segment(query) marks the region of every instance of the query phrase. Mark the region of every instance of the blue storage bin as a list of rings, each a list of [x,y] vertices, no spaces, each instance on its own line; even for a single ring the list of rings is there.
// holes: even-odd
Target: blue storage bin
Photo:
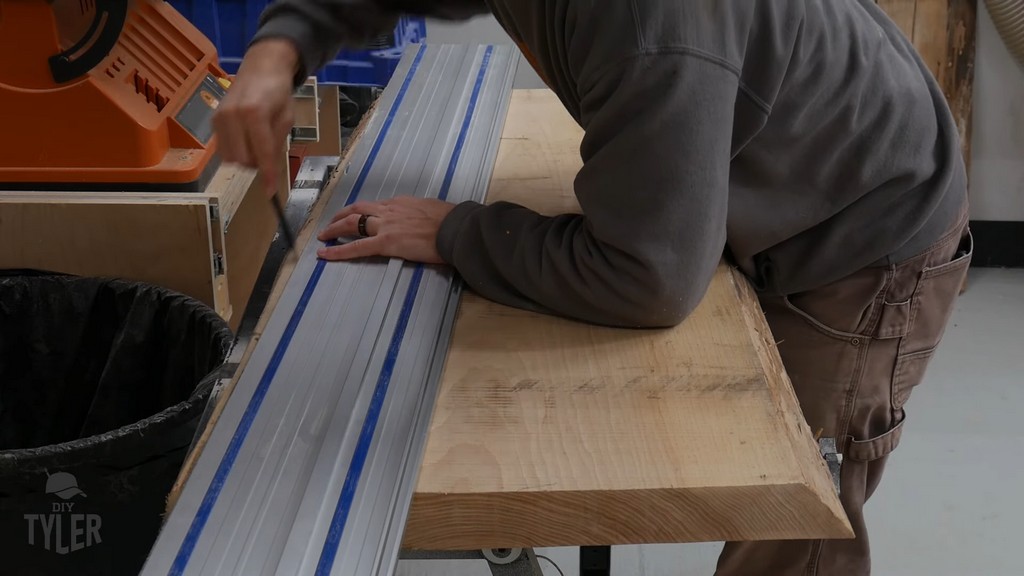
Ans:
[[[230,73],[236,73],[248,45],[258,28],[259,16],[272,0],[166,0],[212,41],[217,50],[221,66]],[[403,16],[392,33],[384,38],[379,38],[364,50],[342,50],[335,59],[315,74],[319,83],[383,87],[388,83],[400,59],[402,51],[408,44],[424,42],[426,38],[426,21],[422,18]]]

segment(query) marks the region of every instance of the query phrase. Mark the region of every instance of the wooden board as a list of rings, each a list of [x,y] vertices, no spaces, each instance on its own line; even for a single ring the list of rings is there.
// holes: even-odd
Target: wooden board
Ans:
[[[269,248],[279,230],[279,222],[263,186],[257,180],[252,191],[246,195],[226,227],[224,235],[227,275],[230,281],[229,286],[230,301],[234,309],[229,324],[234,331],[238,328],[264,262]],[[288,201],[288,186],[282,186],[277,193],[277,200],[283,207]],[[283,162],[279,182],[288,183],[287,165]]]
[[[462,301],[406,529],[403,546],[414,549],[471,549],[497,547],[586,545],[852,536],[811,432],[804,421],[757,302],[744,279],[723,264],[698,310],[682,325],[671,330],[639,331],[601,328],[508,308],[467,293]],[[571,183],[581,165],[578,148],[582,133],[549,91],[516,91],[507,119],[488,199],[516,201],[549,214],[578,210]]]
[[[877,0],[877,3],[900,28],[908,38],[912,39],[914,31],[916,4],[916,0]]]

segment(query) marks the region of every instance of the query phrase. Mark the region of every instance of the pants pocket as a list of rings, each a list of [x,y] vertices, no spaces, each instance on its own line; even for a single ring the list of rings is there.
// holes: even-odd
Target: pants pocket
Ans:
[[[782,296],[781,301],[787,310],[799,317],[808,325],[820,333],[833,339],[856,343],[871,336],[873,319],[888,281],[886,270],[879,268],[869,268],[857,272],[831,284],[806,292]]]
[[[909,398],[912,390],[923,380],[929,363],[940,343],[955,306],[956,300],[966,277],[973,253],[973,241],[969,233],[950,262],[922,270],[912,298],[908,331],[902,338],[894,369],[892,391],[892,402],[895,409],[901,409]]]
[[[902,434],[905,416],[901,410],[895,423],[884,433],[872,438],[862,439],[851,438],[847,447],[846,455],[849,459],[862,462],[872,462],[888,456],[898,447]]]
[[[858,342],[863,335],[856,333],[839,330],[830,326],[796,304],[790,296],[786,295],[781,297],[781,301],[787,310],[799,317],[808,325],[820,333],[828,337],[838,340],[849,342]]]
[[[934,354],[935,348],[931,349],[898,355],[895,365],[891,399],[893,407],[897,409],[903,408],[910,396],[911,392],[923,379],[930,361]]]

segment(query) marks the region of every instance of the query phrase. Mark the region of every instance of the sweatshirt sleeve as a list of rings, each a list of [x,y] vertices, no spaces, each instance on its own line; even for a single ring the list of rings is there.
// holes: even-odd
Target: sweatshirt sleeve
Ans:
[[[334,58],[342,48],[361,48],[369,44],[373,39],[394,29],[401,15],[406,14],[451,20],[466,19],[488,11],[483,0],[437,0],[430,2],[406,2],[378,0],[275,0],[261,13],[260,26],[250,44],[269,38],[286,38],[295,44],[300,54],[300,65],[294,79],[297,85]]]
[[[683,321],[703,298],[723,254],[725,243],[733,116],[739,80],[731,70],[693,54],[640,54],[603,72],[581,98],[581,123],[586,131],[580,149],[584,164],[573,185],[583,213],[546,217],[524,207],[502,201],[487,205],[468,202],[458,205],[444,221],[438,239],[439,254],[456,269],[471,288],[486,298],[510,305],[602,325],[639,328],[672,326]]]

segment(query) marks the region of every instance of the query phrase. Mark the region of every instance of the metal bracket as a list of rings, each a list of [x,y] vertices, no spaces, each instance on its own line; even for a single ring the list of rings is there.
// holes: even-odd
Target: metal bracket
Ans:
[[[314,126],[294,126],[291,130],[291,137],[293,142],[302,143],[317,142],[319,137],[318,132],[318,128]]]
[[[610,576],[611,572],[611,546],[584,546],[580,548],[580,568],[579,572],[580,576]]]
[[[311,79],[296,89],[294,93],[294,97],[305,98],[317,98],[317,85],[315,81]]]
[[[835,438],[820,438],[819,443],[820,453],[825,460],[833,481],[834,487],[837,494],[841,493],[841,468],[843,460],[843,455],[837,449]]]
[[[450,550],[444,551],[401,550],[398,557],[400,561],[419,560],[461,560],[478,561],[482,558],[487,561],[488,573],[492,576],[545,576],[534,550],[530,548],[506,548],[504,549],[492,549],[457,551]]]
[[[315,77],[310,77],[303,85],[297,88],[293,95],[293,100],[297,107],[296,113],[297,123],[290,130],[291,141],[297,143],[313,143],[319,141],[319,115],[320,101],[317,84]]]
[[[519,558],[522,553],[522,548],[504,549],[484,549],[481,551],[485,559],[494,564],[502,565],[514,562]]]
[[[215,276],[221,276],[225,274],[225,269],[223,255],[219,252],[214,252],[212,255],[212,261],[213,271]]]
[[[208,213],[210,221],[210,230],[212,237],[212,251],[211,255],[213,272],[214,276],[223,276],[225,273],[223,234],[226,228],[221,220],[221,213],[219,205],[215,203],[208,204]]]

